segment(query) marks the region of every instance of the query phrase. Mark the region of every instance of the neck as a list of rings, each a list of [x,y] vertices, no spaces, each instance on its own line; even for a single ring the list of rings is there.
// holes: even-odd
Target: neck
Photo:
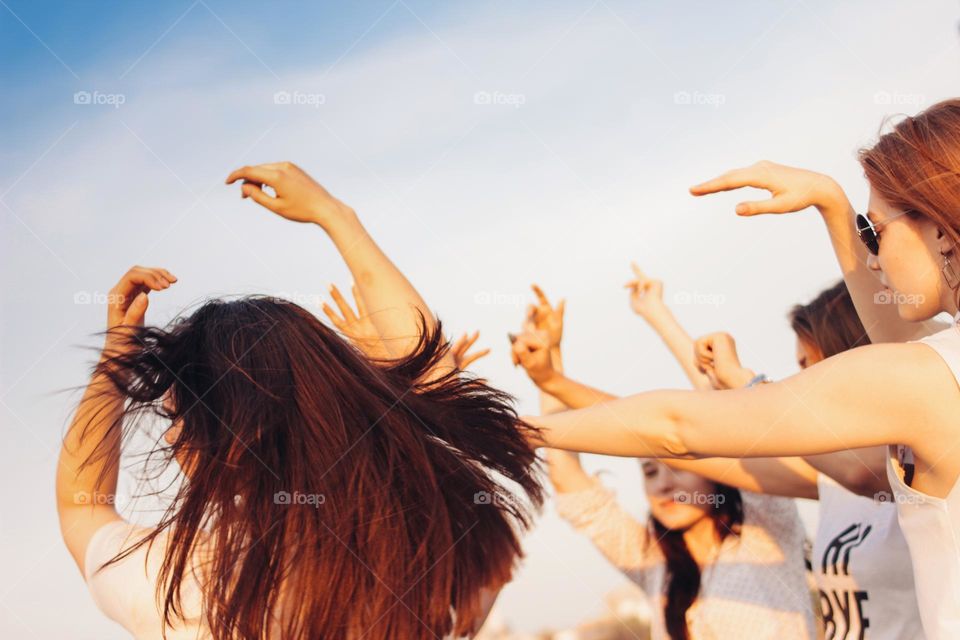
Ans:
[[[719,541],[713,520],[709,516],[705,516],[684,531],[684,540],[692,556],[697,563],[702,565],[715,549],[719,543]]]

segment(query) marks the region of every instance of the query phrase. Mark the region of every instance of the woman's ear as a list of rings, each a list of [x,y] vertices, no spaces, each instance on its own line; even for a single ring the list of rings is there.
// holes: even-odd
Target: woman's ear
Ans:
[[[938,225],[936,228],[936,237],[937,249],[941,255],[950,255],[956,247],[957,241],[954,236],[946,231],[943,227]]]

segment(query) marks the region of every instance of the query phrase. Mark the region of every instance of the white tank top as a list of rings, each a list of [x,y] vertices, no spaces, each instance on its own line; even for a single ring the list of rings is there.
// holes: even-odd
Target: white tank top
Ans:
[[[818,474],[819,522],[813,548],[812,567],[819,594],[825,640],[922,640],[924,636],[917,604],[910,554],[897,520],[897,508],[889,496],[882,502],[852,493],[824,474]]]
[[[919,610],[925,633],[932,640],[955,640],[960,638],[960,497],[959,482],[955,484],[945,498],[933,497],[915,490],[904,482],[904,473],[912,459],[909,449],[901,446],[891,446],[887,463],[887,473],[895,497],[900,525],[910,550]],[[960,384],[960,328],[956,325],[917,341],[929,345],[941,356]]]

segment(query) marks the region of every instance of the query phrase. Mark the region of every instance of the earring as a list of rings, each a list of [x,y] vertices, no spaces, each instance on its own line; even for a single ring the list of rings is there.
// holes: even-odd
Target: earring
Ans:
[[[941,271],[948,285],[952,289],[957,289],[960,285],[960,275],[958,275],[950,260],[950,255],[946,253],[940,253],[943,257],[943,263]]]

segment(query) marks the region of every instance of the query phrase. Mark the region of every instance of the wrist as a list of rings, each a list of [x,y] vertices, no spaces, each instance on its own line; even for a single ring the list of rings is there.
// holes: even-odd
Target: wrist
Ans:
[[[556,395],[556,392],[563,378],[563,375],[554,370],[552,370],[544,374],[540,375],[533,379],[533,380],[540,390],[550,395]]]
[[[848,213],[852,207],[844,191],[838,182],[826,175],[820,175],[818,182],[819,187],[815,206],[823,218],[828,221],[839,220],[846,220]]]

